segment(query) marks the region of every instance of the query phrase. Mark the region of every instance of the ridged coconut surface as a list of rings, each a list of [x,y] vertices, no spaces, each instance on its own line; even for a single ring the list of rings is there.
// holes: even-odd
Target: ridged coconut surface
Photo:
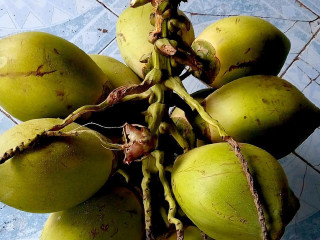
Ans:
[[[2,183],[0,189],[0,201],[6,204],[23,211],[45,213],[59,211],[70,208],[86,200],[96,192],[107,180],[111,172],[115,156],[112,151],[104,147],[101,140],[109,141],[98,133],[83,127],[79,128],[79,124],[72,123],[61,131],[66,132],[74,129],[81,130],[86,130],[86,132],[81,133],[77,136],[57,137],[42,137],[34,144],[22,152],[17,154],[0,166],[0,175],[2,179]],[[59,119],[39,119],[25,122],[14,127],[0,136],[0,150],[1,156],[9,149],[19,145],[23,142],[27,143],[31,139],[46,130],[63,121]]]
[[[214,239],[225,240],[239,239],[240,240],[255,240],[262,239],[262,232],[260,224],[258,220],[258,213],[240,162],[231,146],[227,143],[217,143],[200,147],[192,150],[178,157],[174,164],[172,174],[172,186],[175,197],[182,209],[198,228]],[[267,226],[271,239],[280,239],[286,226],[292,218],[299,207],[299,203],[288,186],[286,176],[282,168],[275,158],[265,151],[252,145],[246,144],[240,144],[241,151],[248,163],[255,182],[258,187],[258,191],[266,219]]]

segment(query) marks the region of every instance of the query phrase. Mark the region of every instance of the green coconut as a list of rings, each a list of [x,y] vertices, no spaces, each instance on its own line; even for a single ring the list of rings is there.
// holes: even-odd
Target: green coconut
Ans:
[[[280,30],[267,21],[257,17],[247,16],[234,16],[222,19],[207,27],[193,42],[192,47],[196,54],[206,63],[203,69],[203,73],[199,78],[214,88],[218,88],[235,79],[246,76],[259,74],[270,75],[277,75],[280,71],[285,61],[290,49],[290,41]]]
[[[40,238],[42,240],[93,240],[108,240],[106,239],[121,240],[127,239],[134,240],[143,240],[144,236],[144,221],[143,208],[139,200],[132,191],[124,187],[114,187],[114,188],[101,191],[93,197],[77,206],[68,210],[52,213],[49,217],[45,225]]]
[[[295,87],[290,83],[278,77],[272,76],[257,75],[241,78],[227,84],[209,95],[202,103],[205,110],[225,128],[226,132],[236,140],[240,142],[244,142],[253,144],[266,150],[278,159],[288,154],[301,144],[320,124],[320,110],[312,103]],[[194,126],[206,139],[212,142],[221,142],[222,140],[217,131],[214,127],[210,126],[199,116],[196,116]]]
[[[0,40],[0,105],[9,113],[13,116],[23,121],[39,118],[54,117],[65,117],[74,110],[84,105],[96,104],[102,101],[110,91],[110,85],[105,74],[102,71],[86,53],[73,44],[59,37],[47,33],[39,32],[25,32],[6,37]]]
[[[128,67],[124,64],[117,60],[111,57],[103,55],[99,55],[93,54],[94,55],[89,55],[96,64],[98,65],[108,78],[113,90],[114,89],[123,86],[131,84],[140,84],[141,82],[138,76]]]
[[[193,222],[196,226],[209,236],[215,239],[224,240],[231,240],[235,239],[244,240],[254,240],[263,239],[262,230],[258,218],[258,212],[255,206],[253,197],[250,191],[248,183],[239,160],[236,156],[232,147],[227,143],[215,143],[194,149],[178,157],[174,164],[172,174],[172,188],[177,201],[184,212]],[[248,163],[252,175],[258,191],[259,198],[262,204],[268,232],[271,240],[280,239],[284,231],[285,227],[293,217],[299,208],[299,203],[297,199],[289,188],[286,176],[281,166],[275,158],[265,151],[252,145],[246,144],[240,144],[241,151]]]
[[[98,133],[87,128],[81,127],[77,124],[73,123],[60,131],[65,132],[75,130],[79,133],[77,136],[37,137],[54,126],[63,122],[59,119],[37,119],[24,122],[8,130],[0,136],[0,156],[3,156],[9,150],[19,147],[20,151],[4,163],[0,165],[0,175],[2,179],[2,184],[0,188],[0,201],[10,206],[24,211],[42,213],[54,212],[64,210],[72,207],[86,200],[100,189],[107,180],[112,170],[115,159],[113,152],[105,147],[104,142],[108,141],[105,137]],[[39,138],[33,144],[29,144],[34,138]]]
[[[117,22],[116,31],[116,35],[117,41],[121,55],[126,65],[130,67],[140,78],[144,78],[146,74],[146,64],[139,61],[144,56],[151,54],[155,46],[147,40],[150,32],[154,30],[154,26],[150,22],[150,15],[152,11],[152,7],[151,2],[142,6],[135,8],[127,8],[121,13]],[[184,29],[180,31],[180,35],[182,39],[186,45],[191,46],[194,39],[194,33],[193,28],[191,23],[190,30],[186,30]],[[177,12],[181,15],[183,15],[182,11]]]

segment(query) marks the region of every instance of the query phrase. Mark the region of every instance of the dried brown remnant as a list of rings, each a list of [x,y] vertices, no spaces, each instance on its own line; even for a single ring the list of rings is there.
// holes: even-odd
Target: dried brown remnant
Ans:
[[[23,76],[27,77],[32,76],[43,77],[45,75],[53,73],[57,71],[58,70],[44,71],[43,73],[41,69],[45,66],[42,64],[36,69],[38,70],[26,72],[12,72],[0,73],[0,77],[23,77]]]
[[[100,31],[104,33],[108,33],[108,31],[109,30],[105,29],[98,28],[98,31]]]
[[[63,100],[63,98],[65,95],[65,91],[63,90],[55,90],[55,91],[57,97],[61,97]]]
[[[261,122],[260,119],[257,118],[256,121],[257,122],[259,126],[261,126]]]
[[[170,56],[175,54],[176,53],[176,49],[171,46],[167,45],[162,45],[160,48],[161,52],[167,54],[165,55],[169,55]]]
[[[247,62],[238,63],[235,65],[231,65],[228,70],[228,72],[230,72],[235,69],[243,68],[253,66],[251,65],[255,62],[251,61],[249,61]]]
[[[125,140],[125,144],[123,146],[125,150],[125,157],[123,161],[125,164],[129,164],[143,156],[147,155],[150,151],[156,147],[156,139],[150,132],[146,127],[139,125],[132,125],[128,123],[124,125],[123,130]]]
[[[109,94],[107,99],[110,103],[112,105],[117,103],[120,102],[121,99],[130,93],[130,91],[132,91],[134,87],[138,86],[133,84],[131,85],[121,86],[115,89]]]
[[[120,39],[124,42],[126,42],[126,39],[123,33],[118,33],[117,35],[118,39]]]
[[[34,73],[33,71],[29,73],[31,74],[29,75],[33,75],[43,77],[44,75],[56,72],[57,70],[48,71],[42,72],[41,69],[42,69],[44,65],[40,65]]]

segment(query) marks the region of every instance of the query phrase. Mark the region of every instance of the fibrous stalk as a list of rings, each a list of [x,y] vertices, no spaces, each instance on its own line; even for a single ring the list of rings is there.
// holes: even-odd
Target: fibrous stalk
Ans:
[[[168,203],[169,204],[168,219],[169,223],[174,224],[176,228],[177,236],[177,240],[183,240],[184,238],[183,224],[182,223],[179,219],[175,218],[176,208],[176,204],[171,192],[170,187],[165,177],[165,173],[164,168],[162,163],[164,157],[164,153],[158,150],[151,152],[151,154],[155,157],[156,161],[156,166],[159,172],[159,177],[164,189],[165,199]]]
[[[145,221],[146,239],[149,240],[154,240],[154,238],[152,232],[152,225],[151,218],[152,214],[151,209],[151,198],[149,186],[150,181],[151,177],[150,173],[148,169],[148,157],[146,158],[144,158],[142,162],[142,169],[143,177],[141,185],[143,193],[143,201],[145,216]]]

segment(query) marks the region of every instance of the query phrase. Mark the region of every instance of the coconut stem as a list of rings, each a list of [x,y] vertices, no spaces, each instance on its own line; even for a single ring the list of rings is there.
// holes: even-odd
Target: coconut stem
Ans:
[[[124,150],[123,145],[117,144],[112,143],[108,141],[96,132],[91,130],[73,130],[68,132],[54,131],[48,131],[44,133],[45,136],[50,137],[68,137],[77,136],[80,134],[85,134],[83,133],[90,134],[91,134],[98,138],[104,148],[111,150]]]
[[[170,226],[170,224],[167,218],[167,212],[165,208],[163,207],[161,207],[159,211],[160,211],[160,216],[161,214],[162,219],[165,223],[166,227],[169,228]]]
[[[175,218],[176,208],[176,204],[171,193],[171,191],[168,183],[165,177],[165,173],[164,168],[162,163],[164,158],[164,154],[162,151],[156,150],[151,153],[152,155],[156,160],[156,166],[159,172],[159,176],[161,183],[162,183],[165,195],[165,199],[168,203],[169,205],[168,218],[169,223],[174,224],[176,229],[177,235],[177,240],[183,240],[184,238],[184,234],[183,225],[181,221],[179,219]]]
[[[190,150],[190,147],[188,143],[184,137],[180,134],[178,130],[174,124],[170,124],[168,123],[162,122],[160,126],[159,130],[161,134],[165,132],[168,132],[176,141],[182,149],[186,152]]]
[[[202,118],[207,122],[217,128],[220,136],[224,137],[228,136],[224,129],[217,120],[213,119],[203,108],[200,103],[191,97],[183,86],[179,77],[170,77],[169,79],[164,82],[165,86],[174,91],[182,98],[186,101],[186,102],[192,109],[196,109]]]
[[[154,240],[154,238],[152,232],[151,211],[151,198],[149,186],[150,181],[151,177],[150,173],[148,169],[148,159],[150,158],[146,157],[148,158],[143,159],[142,164],[142,169],[143,177],[141,185],[143,193],[143,201],[145,216],[145,221],[146,239],[149,240]]]
[[[97,112],[102,111],[110,107],[111,107],[117,103],[122,102],[133,100],[139,100],[148,99],[152,93],[152,91],[147,91],[152,86],[148,83],[144,82],[139,85],[132,85],[120,87],[112,91],[109,95],[106,100],[97,105],[87,105],[79,108],[73,112],[67,117],[64,120],[62,124],[54,126],[50,131],[56,131],[60,130],[68,125],[84,114],[90,112]]]
[[[124,170],[119,168],[116,172],[119,174],[125,179],[126,183],[129,183],[130,179],[130,178],[129,174],[124,171]]]

